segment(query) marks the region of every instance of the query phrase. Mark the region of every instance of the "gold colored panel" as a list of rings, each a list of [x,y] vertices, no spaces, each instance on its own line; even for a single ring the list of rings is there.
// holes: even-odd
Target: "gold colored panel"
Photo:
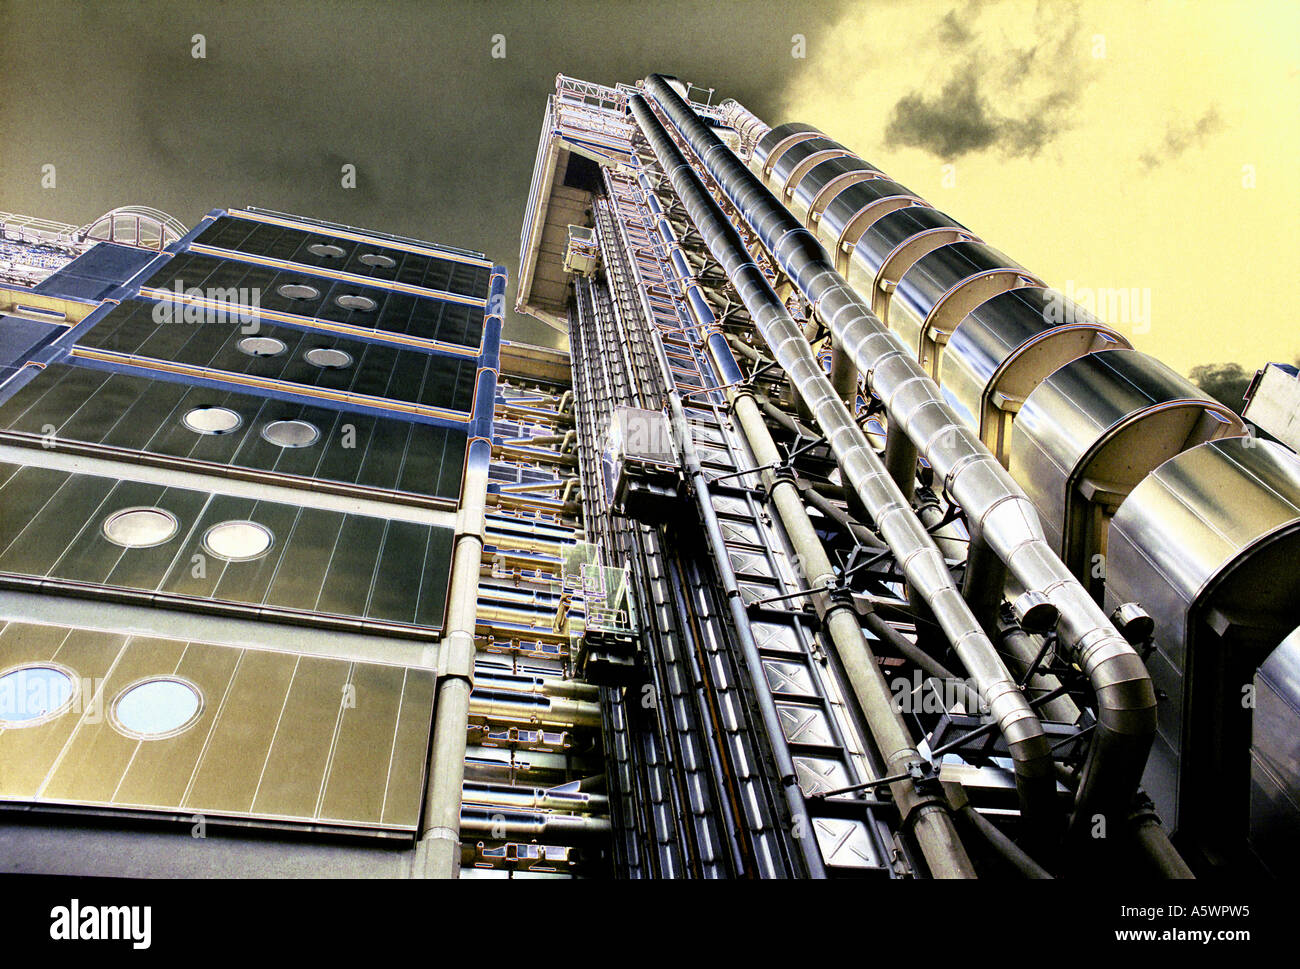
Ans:
[[[194,812],[231,812],[246,813],[250,811],[283,703],[293,677],[296,659],[293,655],[249,650],[244,653],[224,701],[184,806]]]
[[[71,709],[59,717],[35,726],[0,730],[0,798],[29,799],[36,795],[83,716],[102,717],[102,705],[95,702],[95,691],[122,649],[127,637],[100,633],[74,632],[64,627],[10,623],[0,635],[0,671],[28,663],[52,661],[72,671],[78,680],[78,695]]]
[[[350,664],[345,661],[303,657],[299,662],[279,723],[253,807],[257,814],[314,819],[344,699],[344,689],[348,681]]]
[[[146,677],[172,674],[184,650],[184,644],[168,640],[137,638],[130,641],[107,676],[100,691],[102,709],[85,711],[64,751],[60,762],[39,796],[48,799],[82,802],[111,802],[122,778],[142,741],[123,735],[111,725],[109,713],[115,698],[130,685]]]
[[[355,705],[344,709],[321,805],[320,818],[378,823],[382,815],[389,764],[394,744],[405,668],[374,665],[361,665],[354,668],[352,678]]]
[[[330,820],[347,824],[413,829],[419,820],[436,678],[432,671],[208,644],[144,638],[0,620],[0,671],[30,663],[53,662],[75,673],[82,693],[67,713],[35,727],[0,729],[0,798],[292,820]],[[174,736],[143,740],[123,735],[109,721],[108,712],[123,690],[144,679],[175,675],[192,683],[202,692],[203,706],[195,722]]]
[[[414,828],[418,824],[423,795],[434,695],[435,674],[431,671],[412,668],[407,671],[395,741],[388,773],[387,788],[382,821],[386,825]]]
[[[232,679],[242,651],[203,644],[189,644],[174,673],[196,684],[203,696],[203,709],[194,724],[177,736],[142,742],[117,791],[115,802],[121,805],[156,807],[174,809],[181,803],[203,750],[209,731],[216,718],[219,705]]]
[[[0,672],[27,663],[49,661],[69,635],[67,628],[20,623],[5,623],[0,629]]]

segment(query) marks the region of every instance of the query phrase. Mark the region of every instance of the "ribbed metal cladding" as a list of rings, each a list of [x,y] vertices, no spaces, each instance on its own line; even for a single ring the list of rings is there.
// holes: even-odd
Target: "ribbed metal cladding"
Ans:
[[[773,182],[782,186],[787,198],[811,169],[821,162],[835,158],[846,157],[851,154],[848,149],[827,138],[812,138],[794,144],[777,159],[772,169]]]
[[[790,197],[792,209],[800,213],[799,217],[805,221],[816,221],[832,198],[850,184],[883,177],[877,170],[862,160],[845,154],[821,158],[817,161],[793,187]]]
[[[839,268],[847,268],[849,256],[858,240],[877,219],[897,209],[923,204],[923,200],[904,185],[886,177],[850,183],[824,205],[824,211],[817,225],[817,236],[836,257]]]
[[[769,159],[775,163],[780,154],[799,141],[825,136],[813,126],[800,122],[790,122],[770,129],[760,138],[755,146],[752,157],[753,164],[758,167],[765,168]]]
[[[949,573],[945,559],[828,380],[802,332],[751,257],[738,234],[642,99],[630,99],[633,111],[693,223],[724,270],[774,356],[810,410],[836,456],[845,480],[857,492],[906,577],[931,609],[1002,730],[1012,756],[1023,810],[1030,819],[1042,821],[1050,812],[1056,784],[1047,740],[1040,722],[970,610]],[[758,233],[791,216],[763,189],[766,199],[755,199]],[[720,141],[713,150],[720,148],[734,158]]]
[[[873,301],[878,297],[877,287],[886,280],[896,283],[906,266],[891,272],[887,271],[898,261],[903,259],[909,267],[921,256],[939,246],[961,239],[974,239],[974,234],[939,210],[927,206],[911,205],[886,214],[872,224],[854,246],[847,272],[849,281],[863,292],[871,294]]]
[[[1074,823],[1084,827],[1096,811],[1118,817],[1138,786],[1155,729],[1156,703],[1154,689],[1141,659],[1047,545],[1033,505],[993,455],[945,402],[938,388],[895,334],[889,331],[835,269],[824,250],[659,75],[648,77],[646,86],[707,169],[828,328],[852,356],[895,421],[923,453],[972,526],[1026,590],[1046,597],[1058,611],[1061,641],[1088,676],[1097,696],[1098,723],[1078,790]],[[794,336],[782,336],[772,351],[793,354]],[[806,342],[799,333],[799,342],[810,358]],[[874,184],[862,181],[854,189]]]
[[[1120,334],[1081,309],[1071,314],[1069,323],[1055,322],[1052,315],[1061,312],[1056,293],[1042,287],[1022,287],[991,298],[972,311],[953,331],[939,370],[945,399],[996,453],[1000,430],[990,426],[999,411],[989,397],[996,391],[1022,402],[1038,384],[1044,371],[1051,372],[1079,356],[1107,347],[1128,348],[1130,343]]]

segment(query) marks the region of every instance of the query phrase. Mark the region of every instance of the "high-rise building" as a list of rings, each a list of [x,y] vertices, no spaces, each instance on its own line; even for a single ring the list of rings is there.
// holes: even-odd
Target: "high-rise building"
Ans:
[[[567,872],[580,867],[577,849],[533,843],[552,826],[603,830],[602,799],[578,783],[600,774],[595,690],[564,676],[570,631],[553,621],[564,601],[569,624],[580,624],[583,593],[560,582],[563,552],[575,543],[571,394],[563,355],[501,342],[505,272],[481,254],[257,209],[214,211],[165,247],[65,239],[65,261],[34,286],[8,285],[3,294],[0,412],[0,545],[0,808],[7,870],[130,875],[454,874],[461,861],[458,824],[469,867]],[[48,239],[13,239],[26,265],[41,257]],[[535,809],[559,805],[565,818],[553,822]]]
[[[504,340],[506,271],[480,253],[262,209],[215,209],[191,230],[150,209],[118,209],[82,229],[3,215],[8,264],[0,292],[0,834],[7,869],[72,874],[939,878],[1274,873],[1300,859],[1300,636],[1291,604],[1300,590],[1300,459],[853,151],[803,123],[770,127],[736,102],[699,102],[689,84],[658,76],[612,87],[561,76],[547,106],[522,230],[517,308],[558,330],[567,352]]]
[[[692,86],[661,76],[614,88],[561,76],[547,106],[523,233],[517,308],[567,332],[572,352],[585,528],[603,567],[626,570],[636,634],[619,645],[586,646],[579,669],[603,686],[604,719],[626,731],[605,744],[615,869],[628,875],[907,876],[1150,874],[1281,871],[1298,857],[1300,641],[1293,609],[1300,524],[1300,460],[1089,312],[846,147],[804,123],[769,126],[739,104],[693,101]]]

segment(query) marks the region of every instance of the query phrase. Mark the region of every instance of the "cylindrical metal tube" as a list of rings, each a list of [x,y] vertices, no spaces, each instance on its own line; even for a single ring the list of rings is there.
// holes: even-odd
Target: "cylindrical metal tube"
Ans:
[[[469,713],[491,720],[508,723],[540,724],[557,727],[578,726],[601,726],[601,709],[599,703],[562,697],[540,697],[530,693],[516,693],[476,688],[469,698]]]
[[[458,819],[459,826],[466,832],[487,836],[494,839],[531,841],[542,836],[566,844],[586,838],[607,836],[613,828],[608,818],[579,815],[558,815],[517,811],[495,810],[479,807],[466,807]]]
[[[1032,880],[1053,879],[1052,875],[1043,868],[974,808],[968,804],[962,810],[963,815],[997,853],[1025,877]]]
[[[1005,654],[1010,657],[1009,666],[1016,674],[1023,677],[1029,670],[1037,656],[1041,646],[1017,625],[1002,625],[1000,634]],[[1051,720],[1062,723],[1075,724],[1080,716],[1079,708],[1069,696],[1063,695],[1043,703],[1041,711]],[[1059,679],[1053,675],[1036,672],[1027,685],[1046,694],[1058,690],[1061,686]]]
[[[834,452],[844,477],[864,504],[908,580],[920,593],[977,685],[990,713],[999,724],[1012,757],[1023,810],[1032,821],[1044,823],[1054,805],[1055,785],[1048,742],[1040,722],[956,588],[943,557],[831,385],[801,331],[752,258],[738,234],[643,99],[635,95],[629,104],[697,230],[737,291],[773,355],[803,399]],[[823,578],[809,576],[810,583],[834,584],[832,572]],[[803,509],[792,482],[786,494]],[[734,160],[729,150],[710,133],[710,137]],[[678,98],[678,102],[698,124],[699,120]]]
[[[1150,863],[1162,877],[1173,880],[1188,880],[1195,879],[1195,875],[1174,846],[1154,814],[1147,813],[1134,820],[1133,835],[1138,845]]]
[[[482,360],[490,366],[481,367],[476,378],[475,395],[450,577],[447,615],[442,642],[425,800],[413,874],[423,877],[457,878],[460,864],[459,828],[470,697],[476,650],[474,638],[491,452],[491,439],[501,328],[504,318],[505,268],[495,266],[489,284],[489,300],[484,322]]]
[[[864,637],[851,607],[844,603],[833,603],[823,617],[827,632],[890,775],[906,773],[909,764],[919,760],[919,754],[903,722],[874,655]],[[943,803],[921,803],[912,817],[913,829],[928,866],[935,878],[974,878],[974,869]],[[770,498],[800,560],[809,587],[823,587],[834,581],[834,572],[793,483],[785,478],[774,479]],[[760,466],[771,464],[780,457],[752,394],[741,392],[733,394],[733,413]],[[898,805],[907,806],[919,798],[912,780],[899,780],[889,786]]]
[[[648,77],[646,86],[701,161],[834,336],[850,352],[889,412],[891,425],[899,424],[930,463],[936,476],[965,511],[967,519],[1025,589],[1043,594],[1058,609],[1060,638],[1092,682],[1098,703],[1098,723],[1078,792],[1073,822],[1085,826],[1094,812],[1117,814],[1125,809],[1141,777],[1156,725],[1156,697],[1143,663],[1072,574],[1049,548],[1032,504],[1002,466],[945,401],[938,387],[899,339],[889,331],[836,270],[820,244],[714,134],[659,75]],[[758,286],[758,271],[739,268],[742,298]],[[750,310],[761,330],[780,322],[774,309],[761,315]],[[782,335],[779,346],[783,352],[790,337]],[[791,372],[793,381],[805,376]]]

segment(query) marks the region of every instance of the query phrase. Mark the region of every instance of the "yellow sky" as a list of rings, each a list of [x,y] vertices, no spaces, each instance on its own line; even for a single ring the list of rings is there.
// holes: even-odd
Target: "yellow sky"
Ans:
[[[1294,361],[1300,349],[1293,294],[1300,268],[1300,41],[1300,1],[1204,0],[1189,3],[1087,0],[1078,5],[1050,2],[941,3],[930,0],[862,3],[807,54],[807,69],[789,90],[783,115],[768,122],[801,120],[818,126],[1054,285],[1066,289],[1150,291],[1150,322],[1098,312],[1144,349],[1183,372],[1205,362],[1238,361],[1250,372],[1268,360]],[[885,130],[896,103],[914,90],[933,100],[964,63],[973,63],[982,94],[997,115],[1020,120],[1051,91],[1075,90],[1078,98],[1053,118],[1065,127],[1033,157],[1008,157],[995,146],[946,161],[918,147],[886,146]],[[941,19],[954,8],[959,37],[940,40]],[[1032,68],[1020,71],[1014,56],[1037,45]]]

